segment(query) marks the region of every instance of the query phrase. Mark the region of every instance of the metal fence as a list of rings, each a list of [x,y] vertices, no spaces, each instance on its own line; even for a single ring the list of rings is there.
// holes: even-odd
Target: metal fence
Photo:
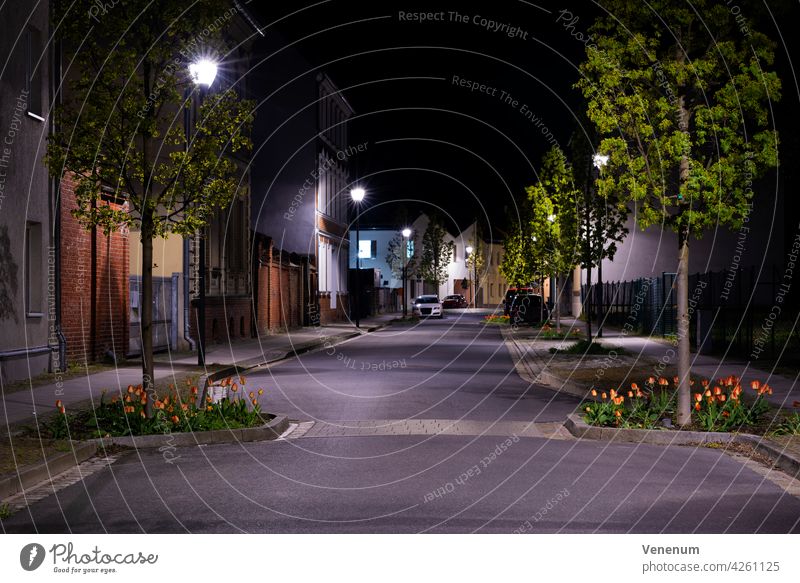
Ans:
[[[775,317],[776,298],[781,294],[781,271],[776,265],[760,270],[753,268],[692,274],[689,278],[689,294],[691,321],[691,342],[694,347],[708,353],[726,353],[754,360],[776,358],[785,345],[788,349],[800,351],[800,335],[792,328],[796,311],[787,310],[791,298],[784,298],[780,318]],[[587,285],[582,286],[583,306],[592,310],[594,323],[599,322],[601,315],[605,315],[605,324],[618,327],[629,324],[642,333],[668,337],[677,334],[677,299],[675,287],[675,273],[662,273],[660,277],[641,278],[630,281],[603,283],[601,294],[596,284],[592,285],[591,297],[587,303]]]

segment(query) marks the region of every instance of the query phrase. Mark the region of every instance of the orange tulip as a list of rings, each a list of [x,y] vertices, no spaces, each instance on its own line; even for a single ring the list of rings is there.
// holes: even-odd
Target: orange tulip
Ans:
[[[174,415],[171,418],[171,419],[175,424],[179,423],[180,420],[178,416]]]
[[[607,396],[606,392],[602,392],[601,397],[602,399],[606,399],[607,397]]]
[[[127,392],[129,393],[133,393],[135,389],[134,388],[132,385],[129,385],[127,388]]]
[[[615,399],[617,395],[617,394],[616,390],[612,389],[609,391],[609,395],[611,399]]]
[[[704,396],[708,397],[712,395],[712,394],[711,390],[707,390],[704,392]]]
[[[673,383],[675,384],[679,384],[680,380],[678,376],[674,376],[673,379]]]
[[[586,412],[591,412],[591,407],[588,407],[588,405],[585,409]]]
[[[127,395],[129,396],[126,396],[125,401],[130,403],[131,401],[132,403],[132,399],[131,395]]]
[[[638,391],[639,389],[638,384],[634,382],[635,383],[631,383],[631,389],[634,391]]]
[[[190,390],[190,394],[195,395],[198,393],[198,389],[196,386],[192,386]]]
[[[760,388],[761,384],[762,383],[758,380],[754,380],[752,381],[751,381],[750,385],[753,390],[757,390]]]
[[[140,417],[142,418],[146,418],[146,415],[144,411],[140,411]]]
[[[725,402],[726,400],[726,395],[724,394],[722,394],[718,396],[719,401],[721,402]]]
[[[627,395],[629,398],[633,398],[634,394],[633,395],[633,391],[628,391]]]
[[[257,405],[257,399],[253,398],[255,399],[252,399],[252,403],[253,405]]]
[[[184,403],[185,404],[181,404],[181,408],[183,411],[187,411],[188,409],[188,405]]]
[[[696,403],[695,404],[695,410],[700,411],[701,409],[701,404],[702,403],[698,402]]]
[[[596,393],[598,392],[594,389],[591,390],[591,395],[594,397],[596,397],[598,393]]]
[[[701,382],[701,384],[703,387],[707,387],[710,383],[711,382],[707,379],[703,379]]]
[[[251,391],[248,396],[252,399],[254,399],[255,395],[255,393]]]
[[[718,387],[714,387],[713,392],[714,396],[723,394],[722,393],[722,389],[721,388],[717,386]]]
[[[62,402],[59,398],[59,400],[56,400],[56,407],[58,408],[62,407]]]
[[[241,385],[245,385],[246,383],[246,378],[244,377],[240,377],[239,380]]]
[[[622,411],[620,410],[616,410],[615,412],[615,416],[619,418],[620,417],[622,416]]]
[[[655,379],[653,376],[649,376],[647,380],[647,383],[652,385],[653,384],[655,383]]]
[[[209,411],[209,412],[213,410],[213,408],[210,404],[208,407],[207,405],[207,411]]]
[[[796,408],[800,408],[800,401],[796,400],[794,400],[792,406]]]
[[[660,377],[659,380],[659,385],[664,386],[668,385],[669,383],[669,382],[666,378],[662,377]]]
[[[65,407],[62,405],[63,406],[59,407],[59,411],[61,414],[65,414]]]
[[[258,389],[258,395],[262,395],[264,394],[264,390],[262,389]],[[595,393],[596,395],[596,390]]]
[[[238,388],[235,384],[231,387],[231,391],[235,393],[236,391],[237,393]]]
[[[695,401],[699,402],[702,400],[702,396],[701,393],[694,393]]]

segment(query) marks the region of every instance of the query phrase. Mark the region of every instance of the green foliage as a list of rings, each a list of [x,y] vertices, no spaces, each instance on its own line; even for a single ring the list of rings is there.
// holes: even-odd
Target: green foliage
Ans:
[[[228,205],[243,189],[239,180],[241,172],[234,157],[250,149],[249,134],[252,121],[252,103],[239,98],[235,87],[220,79],[199,108],[188,143],[183,126],[183,108],[191,108],[193,95],[199,90],[189,77],[188,66],[195,59],[215,56],[224,62],[227,51],[223,38],[229,4],[220,0],[201,0],[190,5],[176,0],[164,0],[145,10],[137,3],[119,3],[103,15],[100,27],[87,15],[95,4],[94,0],[58,3],[55,17],[60,35],[70,56],[63,105],[55,112],[59,130],[49,137],[47,163],[52,174],[59,177],[66,172],[74,174],[77,208],[73,214],[86,226],[101,226],[106,232],[127,227],[142,228],[144,236],[160,236],[168,233],[191,234],[209,222],[214,212]],[[105,205],[103,197],[110,194],[126,205]]]
[[[0,520],[2,520],[6,519],[10,517],[12,513],[12,511],[10,507],[7,503],[4,503],[0,505]]]
[[[612,0],[603,6],[612,15],[598,20],[591,29],[597,43],[588,47],[577,86],[587,100],[588,115],[603,137],[599,150],[611,157],[599,183],[602,192],[636,204],[638,223],[643,227],[662,224],[688,237],[701,235],[702,230],[722,225],[738,228],[748,216],[753,177],[777,163],[777,133],[769,128],[769,102],[780,98],[780,80],[769,68],[773,61],[773,43],[758,31],[744,36],[727,6],[710,0],[702,0],[691,5],[658,0],[648,5],[652,10],[626,0]],[[705,23],[713,23],[712,38]]]
[[[409,257],[407,242],[400,232],[389,241],[387,248],[386,262],[390,267],[392,274],[395,279],[402,280],[404,262],[405,260],[406,273],[407,279],[413,277],[416,272],[416,259],[415,254]]]
[[[422,253],[418,272],[424,281],[437,287],[437,289],[448,279],[448,268],[453,256],[454,248],[453,242],[445,240],[447,231],[440,217],[433,213],[422,239]]]
[[[611,353],[620,354],[624,354],[625,350],[619,347],[611,347],[603,345],[599,343],[584,339],[581,339],[568,347],[563,349],[551,348],[549,351],[554,354],[593,355],[602,355]]]
[[[109,400],[102,396],[99,404],[90,411],[79,411],[73,414],[61,413],[51,422],[43,423],[40,428],[43,435],[53,438],[91,438],[109,436],[116,436],[165,434],[181,431],[202,431],[253,427],[263,425],[266,420],[254,391],[248,395],[238,394],[245,389],[230,382],[228,396],[216,403],[207,402],[197,405],[197,391],[195,386],[188,398],[182,400],[176,391],[172,390],[166,395],[155,400],[153,416],[145,415],[145,404],[149,398],[142,387],[129,387],[122,397],[117,396]]]
[[[789,416],[776,426],[775,430],[772,432],[776,435],[800,435],[800,413],[796,412]]]

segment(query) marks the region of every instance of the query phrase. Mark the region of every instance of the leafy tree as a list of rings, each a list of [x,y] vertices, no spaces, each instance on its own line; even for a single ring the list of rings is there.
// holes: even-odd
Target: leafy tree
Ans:
[[[678,424],[690,423],[690,353],[688,289],[689,248],[692,239],[701,236],[704,230],[724,225],[738,229],[746,218],[752,196],[752,178],[777,163],[777,133],[769,128],[769,101],[779,98],[780,80],[770,69],[773,62],[773,44],[766,36],[748,27],[744,31],[724,3],[702,0],[688,4],[654,0],[645,7],[627,0],[610,0],[603,5],[610,15],[597,21],[591,29],[596,42],[587,47],[586,59],[579,68],[584,77],[577,84],[588,103],[588,115],[604,137],[599,148],[611,158],[599,184],[604,192],[617,194],[622,201],[634,203],[641,228],[659,224],[678,233],[677,301],[678,305]]]
[[[477,305],[477,297],[479,286],[480,275],[486,262],[486,245],[483,239],[483,232],[480,223],[476,220],[474,224],[474,237],[467,241],[467,246],[472,247],[472,252],[466,255],[466,263],[468,274],[472,274],[474,278],[473,302]]]
[[[581,267],[587,270],[587,290],[591,290],[593,266],[598,268],[598,292],[602,291],[602,259],[613,260],[617,249],[617,244],[622,242],[628,233],[627,222],[629,214],[628,206],[619,198],[619,193],[598,188],[596,181],[602,171],[594,160],[599,153],[597,147],[599,140],[594,126],[584,115],[579,115],[579,127],[571,138],[572,171],[576,187],[582,195],[577,198],[578,203],[579,253]],[[592,339],[592,318],[590,302],[586,310],[586,330],[587,338]],[[597,334],[602,335],[602,312],[599,320]],[[597,305],[602,309],[603,298],[598,295]]]
[[[101,27],[87,16],[97,12],[94,0],[76,0],[57,4],[54,22],[58,24],[57,34],[70,55],[62,107],[56,112],[58,131],[49,137],[47,161],[51,173],[58,177],[68,173],[74,178],[77,208],[73,215],[87,228],[100,227],[107,233],[117,229],[138,228],[141,234],[142,250],[141,316],[143,384],[148,394],[147,415],[152,414],[153,387],[152,292],[153,238],[173,233],[186,236],[197,232],[244,190],[240,182],[241,171],[233,156],[248,151],[253,104],[240,98],[233,87],[209,95],[197,109],[193,133],[187,137],[183,125],[184,110],[191,106],[196,88],[187,69],[193,60],[216,55],[224,62],[225,49],[224,28],[230,17],[230,4],[221,0],[198,0],[189,4],[176,0],[160,0],[145,8],[138,2],[120,2],[103,14]],[[122,207],[105,204],[100,196],[106,192],[127,203]]]
[[[557,146],[553,146],[543,157],[538,183],[526,189],[530,211],[530,223],[531,239],[535,249],[535,254],[540,258],[542,275],[556,278],[555,303],[557,328],[560,329],[560,290],[559,281],[563,281],[563,275],[571,270],[579,260],[578,241],[578,194],[573,182],[572,171],[563,152]]]
[[[387,248],[386,262],[390,267],[392,274],[395,279],[401,280],[403,276],[403,268],[405,260],[406,276],[409,278],[413,277],[416,267],[416,259],[415,254],[409,253],[413,244],[413,239],[406,240],[401,233],[397,233],[388,243]]]
[[[454,246],[453,241],[446,241],[447,232],[442,221],[436,214],[430,216],[430,220],[422,239],[422,251],[420,260],[419,273],[423,280],[433,285],[438,289],[448,279],[448,268],[453,256]]]

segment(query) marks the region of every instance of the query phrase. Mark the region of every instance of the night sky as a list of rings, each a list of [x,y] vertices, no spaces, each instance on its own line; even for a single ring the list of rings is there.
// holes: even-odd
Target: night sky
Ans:
[[[370,209],[365,221],[380,224],[403,222],[404,216],[439,208],[461,227],[481,216],[502,230],[507,210],[526,185],[533,184],[542,154],[554,143],[566,149],[581,102],[579,92],[572,87],[578,77],[577,67],[584,55],[587,30],[601,10],[593,1],[572,4],[504,0],[468,4],[457,2],[378,2],[367,4],[334,0],[326,2],[273,3],[269,8],[248,4],[268,34],[277,31],[314,66],[320,66],[333,78],[357,113],[352,123],[351,144],[366,143],[366,151],[354,158],[353,172],[368,190]],[[769,3],[781,31],[765,12],[756,26],[778,42],[776,66],[784,82],[784,96],[774,111],[782,142],[782,186],[788,192],[796,191],[798,151],[798,93],[788,57],[798,53],[796,35],[791,28],[798,20],[797,2]],[[412,20],[411,13],[432,13],[424,21]]]

